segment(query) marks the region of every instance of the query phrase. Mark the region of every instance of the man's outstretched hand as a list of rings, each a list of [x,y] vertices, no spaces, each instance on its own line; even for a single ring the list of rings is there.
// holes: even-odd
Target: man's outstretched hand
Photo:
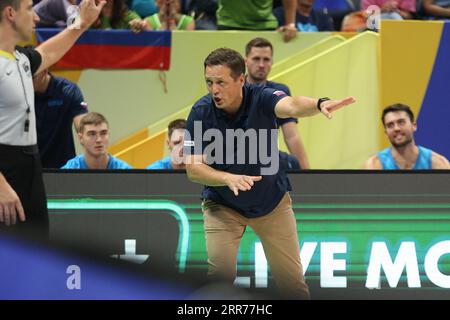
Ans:
[[[328,100],[321,103],[321,111],[327,118],[331,119],[332,117],[331,113],[336,111],[341,108],[354,103],[356,100],[352,97],[347,97],[341,100]]]

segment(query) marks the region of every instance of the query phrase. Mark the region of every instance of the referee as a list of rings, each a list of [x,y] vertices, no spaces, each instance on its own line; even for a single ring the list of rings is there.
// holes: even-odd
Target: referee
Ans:
[[[40,20],[33,10],[33,0],[0,0],[0,228],[15,225],[15,229],[34,233],[44,237],[48,237],[48,216],[46,198],[42,176],[42,170],[38,153],[32,75],[48,68],[59,60],[72,46],[80,36],[97,18],[106,1],[102,1],[98,4],[93,0],[83,0],[79,6],[80,12],[79,18],[76,23],[34,49],[26,49],[16,46],[20,41],[30,41],[35,25]]]

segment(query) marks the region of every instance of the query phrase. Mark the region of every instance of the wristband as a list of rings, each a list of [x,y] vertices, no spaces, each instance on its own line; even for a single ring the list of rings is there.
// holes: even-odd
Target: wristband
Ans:
[[[319,98],[317,103],[317,107],[319,111],[322,111],[321,104],[322,102],[326,101],[331,100],[331,99],[327,97],[322,97],[324,98]]]

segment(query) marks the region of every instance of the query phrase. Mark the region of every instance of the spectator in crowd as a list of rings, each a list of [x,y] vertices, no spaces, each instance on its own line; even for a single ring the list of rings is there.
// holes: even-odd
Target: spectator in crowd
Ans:
[[[186,12],[191,16],[195,17],[195,30],[217,30],[217,21],[216,14],[218,7],[218,0],[191,0],[187,1],[187,5]]]
[[[66,79],[53,76],[47,69],[33,77],[33,81],[35,92],[35,108],[37,127],[37,139],[43,168],[59,168],[76,155],[72,131],[72,122],[78,133],[79,123],[84,114],[88,112],[87,107],[80,89],[76,84]]]
[[[331,17],[324,12],[313,9],[314,0],[297,0],[297,10],[295,20],[295,25],[298,30],[302,32],[332,31],[334,30],[333,21]],[[285,25],[285,17],[283,7],[279,7],[275,8],[273,12],[278,21],[279,25]]]
[[[381,11],[380,19],[395,20],[412,19],[416,11],[416,0],[362,0],[361,5],[362,10],[366,10],[370,6],[374,5],[379,7]]]
[[[150,16],[145,19],[145,30],[195,30],[195,22],[192,17],[187,15],[181,14],[181,6],[179,0],[156,0],[157,5],[159,8],[159,13],[156,13]]]
[[[270,81],[268,81],[268,76],[271,70],[273,59],[273,46],[267,39],[261,38],[253,38],[246,46],[246,56],[245,60],[247,69],[246,81],[251,84],[262,84],[270,88],[282,91],[283,92],[290,96],[291,94],[289,89],[286,85]],[[307,156],[303,144],[302,140],[297,130],[297,124],[298,120],[295,118],[284,118],[286,119],[277,118],[277,126],[281,127],[285,143],[291,155],[283,155],[283,159],[294,156],[297,159],[288,161],[287,163],[300,163],[300,167],[304,169],[308,169],[310,168]],[[297,165],[291,166],[290,169],[297,169]]]
[[[33,8],[36,13],[39,17],[40,21],[37,23],[37,27],[53,27],[64,28],[67,26],[67,22],[70,15],[70,7],[77,4],[77,0],[43,0],[36,4]]]
[[[131,169],[132,167],[125,162],[110,155],[107,151],[109,143],[109,126],[106,118],[102,115],[95,112],[91,112],[81,117],[80,126],[78,134],[79,140],[84,149],[84,154],[78,156],[68,161],[61,169]]]
[[[103,8],[99,17],[96,22],[95,21],[91,28],[100,29],[131,29],[136,32],[142,31],[141,23],[142,21],[139,15],[135,12],[128,9],[124,1],[125,0],[108,0],[106,4]]]
[[[365,11],[356,11],[358,12],[353,12],[346,15],[343,20],[341,26],[341,31],[344,32],[357,32],[364,31],[368,29],[367,21],[368,15]],[[378,26],[374,25],[372,30],[376,30]]]
[[[387,170],[410,169],[416,170],[423,169],[450,169],[449,161],[443,156],[431,150],[415,144],[413,133],[417,130],[417,125],[414,119],[414,115],[409,106],[402,104],[395,104],[384,108],[381,118],[386,134],[389,139],[392,146],[381,151],[368,159],[364,165],[365,169],[382,169]]]
[[[158,12],[158,9],[156,5],[155,0],[128,0],[127,3],[127,7],[131,10],[137,13],[141,17],[143,18],[154,14]]]
[[[277,20],[273,14],[273,0],[246,0],[244,6],[242,0],[219,0],[219,6],[217,12],[217,21],[219,30],[273,30],[277,29],[283,33],[284,41],[290,41],[296,36],[297,30],[295,26],[296,0],[283,0],[283,4],[285,15],[285,25],[278,26]]]
[[[423,0],[422,4],[424,12],[428,17],[428,18],[435,19],[450,19],[450,0]]]
[[[183,149],[184,137],[186,125],[186,121],[183,119],[178,119],[169,123],[168,130],[168,137],[167,144],[171,155],[155,162],[149,165],[146,169],[185,169],[185,165],[183,159]]]

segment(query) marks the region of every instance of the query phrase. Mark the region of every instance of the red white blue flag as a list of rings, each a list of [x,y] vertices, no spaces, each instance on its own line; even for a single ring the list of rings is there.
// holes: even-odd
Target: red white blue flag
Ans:
[[[146,31],[136,34],[128,30],[86,30],[76,43],[60,61],[56,65],[56,67],[66,69],[82,69],[86,68],[109,69],[146,69],[169,70],[170,64],[171,40],[171,31]],[[52,37],[61,31],[60,29],[36,29],[37,42],[41,43]]]

